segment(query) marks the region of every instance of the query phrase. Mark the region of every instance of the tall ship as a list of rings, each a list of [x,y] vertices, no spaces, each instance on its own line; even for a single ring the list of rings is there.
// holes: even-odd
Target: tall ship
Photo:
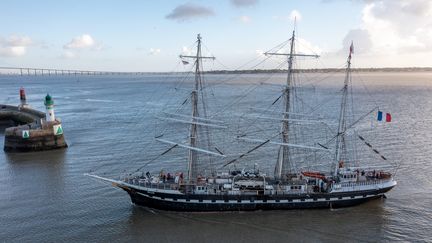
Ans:
[[[189,114],[169,114],[159,118],[188,125],[187,144],[169,140],[162,135],[155,137],[156,141],[170,146],[163,154],[169,153],[173,148],[182,149],[187,157],[187,170],[168,173],[164,172],[154,175],[150,173],[139,173],[124,175],[118,179],[106,178],[92,173],[87,175],[91,177],[111,183],[127,192],[135,205],[165,210],[184,211],[207,211],[272,210],[343,207],[356,205],[374,199],[381,198],[397,184],[391,172],[384,167],[370,166],[361,166],[347,144],[350,136],[357,136],[352,131],[358,120],[348,123],[348,105],[350,96],[352,44],[347,59],[343,86],[341,90],[340,107],[338,111],[337,132],[324,143],[318,143],[314,146],[309,144],[298,144],[294,142],[297,136],[292,132],[296,127],[292,124],[300,121],[294,102],[296,92],[293,83],[295,57],[318,57],[314,55],[309,55],[295,52],[295,30],[292,35],[287,43],[289,53],[265,52],[267,56],[283,56],[288,62],[286,82],[279,97],[282,109],[278,113],[278,117],[267,118],[272,122],[280,124],[276,136],[269,138],[252,138],[244,134],[238,135],[236,139],[254,144],[249,149],[233,158],[228,159],[226,155],[210,142],[211,134],[207,128],[222,128],[226,126],[208,116],[205,101],[202,65],[202,59],[215,59],[201,55],[201,38],[198,34],[196,55],[181,56],[182,59],[189,58],[194,61],[194,83],[188,98],[191,105]],[[232,165],[265,147],[266,146],[277,146],[277,160],[264,162],[274,164],[274,174],[264,173],[257,168],[249,170],[232,169]],[[329,154],[328,168],[320,170],[295,169],[299,150],[301,156],[313,159],[309,151],[318,151]],[[215,159],[220,161],[219,169],[205,170]],[[362,118],[372,113],[375,109],[361,117]],[[365,140],[361,135],[360,139]]]

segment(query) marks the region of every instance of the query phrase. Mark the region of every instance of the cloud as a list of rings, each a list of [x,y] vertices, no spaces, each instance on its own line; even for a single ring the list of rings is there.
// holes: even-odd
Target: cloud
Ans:
[[[349,49],[352,42],[355,48],[355,54],[359,54],[368,53],[371,49],[373,45],[369,32],[365,29],[354,29],[349,31],[343,40],[343,46],[342,51],[341,49],[342,54],[347,54]]]
[[[0,56],[7,57],[17,57],[24,56],[27,52],[27,48],[32,45],[33,45],[33,41],[29,37],[25,36],[12,35],[7,38],[1,38],[0,36]]]
[[[362,11],[362,19],[361,28],[350,30],[345,37],[343,42],[343,46],[346,53],[348,42],[352,39],[356,48],[356,53],[359,49],[363,53],[385,56],[408,53],[423,52],[432,50],[432,1],[428,0],[362,0],[365,4]]]
[[[91,35],[87,34],[83,34],[80,36],[74,37],[71,41],[63,46],[64,49],[73,49],[77,50],[82,49],[88,49],[99,50],[102,48],[102,44],[100,42],[96,42],[94,38]]]
[[[297,42],[295,48],[296,46],[296,51],[297,53],[306,54],[315,54],[320,55],[324,52],[323,51],[319,46],[315,45],[308,41],[302,38],[298,38],[297,36]]]
[[[11,35],[6,41],[8,45],[13,46],[28,46],[32,44],[32,40],[28,37],[27,36],[23,36]]]
[[[209,8],[202,6],[190,3],[186,3],[178,6],[174,9],[173,9],[171,13],[166,16],[167,19],[175,20],[179,22],[181,22],[198,18],[213,16],[214,14],[213,10]]]
[[[87,34],[82,34],[82,35],[74,37],[70,42],[66,43],[63,47],[64,51],[61,57],[63,58],[70,59],[76,58],[78,57],[78,53],[76,52],[80,52],[85,50],[89,50],[98,51],[102,50],[103,46],[102,42],[99,42],[94,39],[91,35]]]
[[[150,48],[149,51],[149,55],[156,55],[160,53],[161,51],[161,49],[155,48]]]
[[[258,0],[230,0],[231,4],[237,7],[249,7],[257,4],[258,2]]]
[[[244,15],[242,16],[241,16],[237,19],[242,23],[247,24],[251,22],[252,20],[249,16]]]
[[[298,22],[302,20],[302,16],[300,12],[297,10],[292,10],[289,15],[285,16],[281,16],[277,15],[271,17],[275,20],[282,21],[292,21],[296,20]]]
[[[185,55],[192,55],[192,53],[193,53],[191,49],[185,46],[183,46],[182,50],[182,54]]]
[[[15,57],[23,56],[26,54],[27,48],[28,47],[22,46],[8,46],[10,47],[2,48],[0,50],[0,54],[4,56]]]
[[[291,21],[301,21],[302,17],[302,16],[298,10],[292,10],[290,13],[289,17]]]
[[[65,50],[62,55],[61,58],[69,59],[73,59],[77,57],[76,53],[73,52],[68,50]]]

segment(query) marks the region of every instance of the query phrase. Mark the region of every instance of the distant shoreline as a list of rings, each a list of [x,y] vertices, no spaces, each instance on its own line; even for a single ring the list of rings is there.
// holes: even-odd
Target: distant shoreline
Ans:
[[[403,68],[355,68],[351,70],[354,72],[432,72],[432,67],[407,67]],[[212,74],[248,74],[271,73],[285,73],[288,71],[285,69],[256,69],[252,70],[222,70],[206,71],[203,73]],[[330,73],[345,72],[346,68],[326,68],[322,69],[297,69],[293,72],[300,73]]]

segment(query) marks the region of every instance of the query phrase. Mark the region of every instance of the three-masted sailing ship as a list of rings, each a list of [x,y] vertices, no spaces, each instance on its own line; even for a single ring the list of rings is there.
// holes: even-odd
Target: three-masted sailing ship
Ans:
[[[203,89],[201,80],[203,59],[212,57],[202,57],[201,52],[201,38],[198,34],[196,56],[180,56],[184,58],[193,58],[195,67],[195,81],[190,95],[191,115],[185,115],[175,118],[165,118],[190,125],[187,144],[171,141],[162,137],[155,137],[157,141],[176,147],[185,149],[188,157],[187,173],[151,175],[150,173],[138,175],[130,175],[117,180],[103,177],[93,174],[88,174],[89,176],[109,182],[127,192],[134,204],[159,209],[181,211],[221,211],[320,208],[339,207],[355,205],[374,199],[383,197],[385,193],[392,189],[396,184],[392,174],[384,169],[361,167],[353,167],[344,162],[348,160],[348,153],[346,143],[347,131],[353,126],[347,123],[347,103],[351,70],[352,48],[348,56],[339,117],[337,133],[334,137],[336,148],[332,150],[326,146],[316,147],[296,144],[292,143],[290,135],[291,123],[295,119],[290,116],[295,113],[292,109],[292,93],[293,65],[295,58],[299,56],[306,57],[311,55],[295,53],[295,30],[290,40],[290,52],[285,54],[277,52],[267,52],[266,55],[283,55],[288,59],[287,80],[282,92],[283,104],[282,116],[277,120],[281,123],[280,140],[240,138],[258,144],[240,157],[259,149],[268,144],[279,146],[278,154],[273,176],[261,173],[257,170],[248,172],[242,171],[217,171],[209,175],[204,175],[198,171],[196,166],[200,159],[208,156],[225,157],[223,153],[213,147],[199,147],[198,142],[201,128],[221,126],[212,122],[200,108],[200,100],[203,96],[199,94]],[[290,154],[292,149],[316,149],[327,150],[334,153],[331,170],[321,171],[302,171],[298,172],[291,169],[294,162]],[[238,158],[223,163],[225,167],[236,162]]]

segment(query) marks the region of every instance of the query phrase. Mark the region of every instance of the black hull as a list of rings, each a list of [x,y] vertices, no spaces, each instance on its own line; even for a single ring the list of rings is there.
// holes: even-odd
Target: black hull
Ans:
[[[208,211],[243,211],[266,210],[310,209],[319,208],[334,208],[354,206],[371,200],[383,197],[384,193],[392,189],[392,187],[376,190],[345,193],[332,193],[308,195],[244,195],[240,196],[232,195],[180,195],[156,192],[152,193],[127,187],[122,187],[130,196],[133,203],[137,205],[163,210],[176,211],[186,211],[195,212],[199,211],[203,212]]]

